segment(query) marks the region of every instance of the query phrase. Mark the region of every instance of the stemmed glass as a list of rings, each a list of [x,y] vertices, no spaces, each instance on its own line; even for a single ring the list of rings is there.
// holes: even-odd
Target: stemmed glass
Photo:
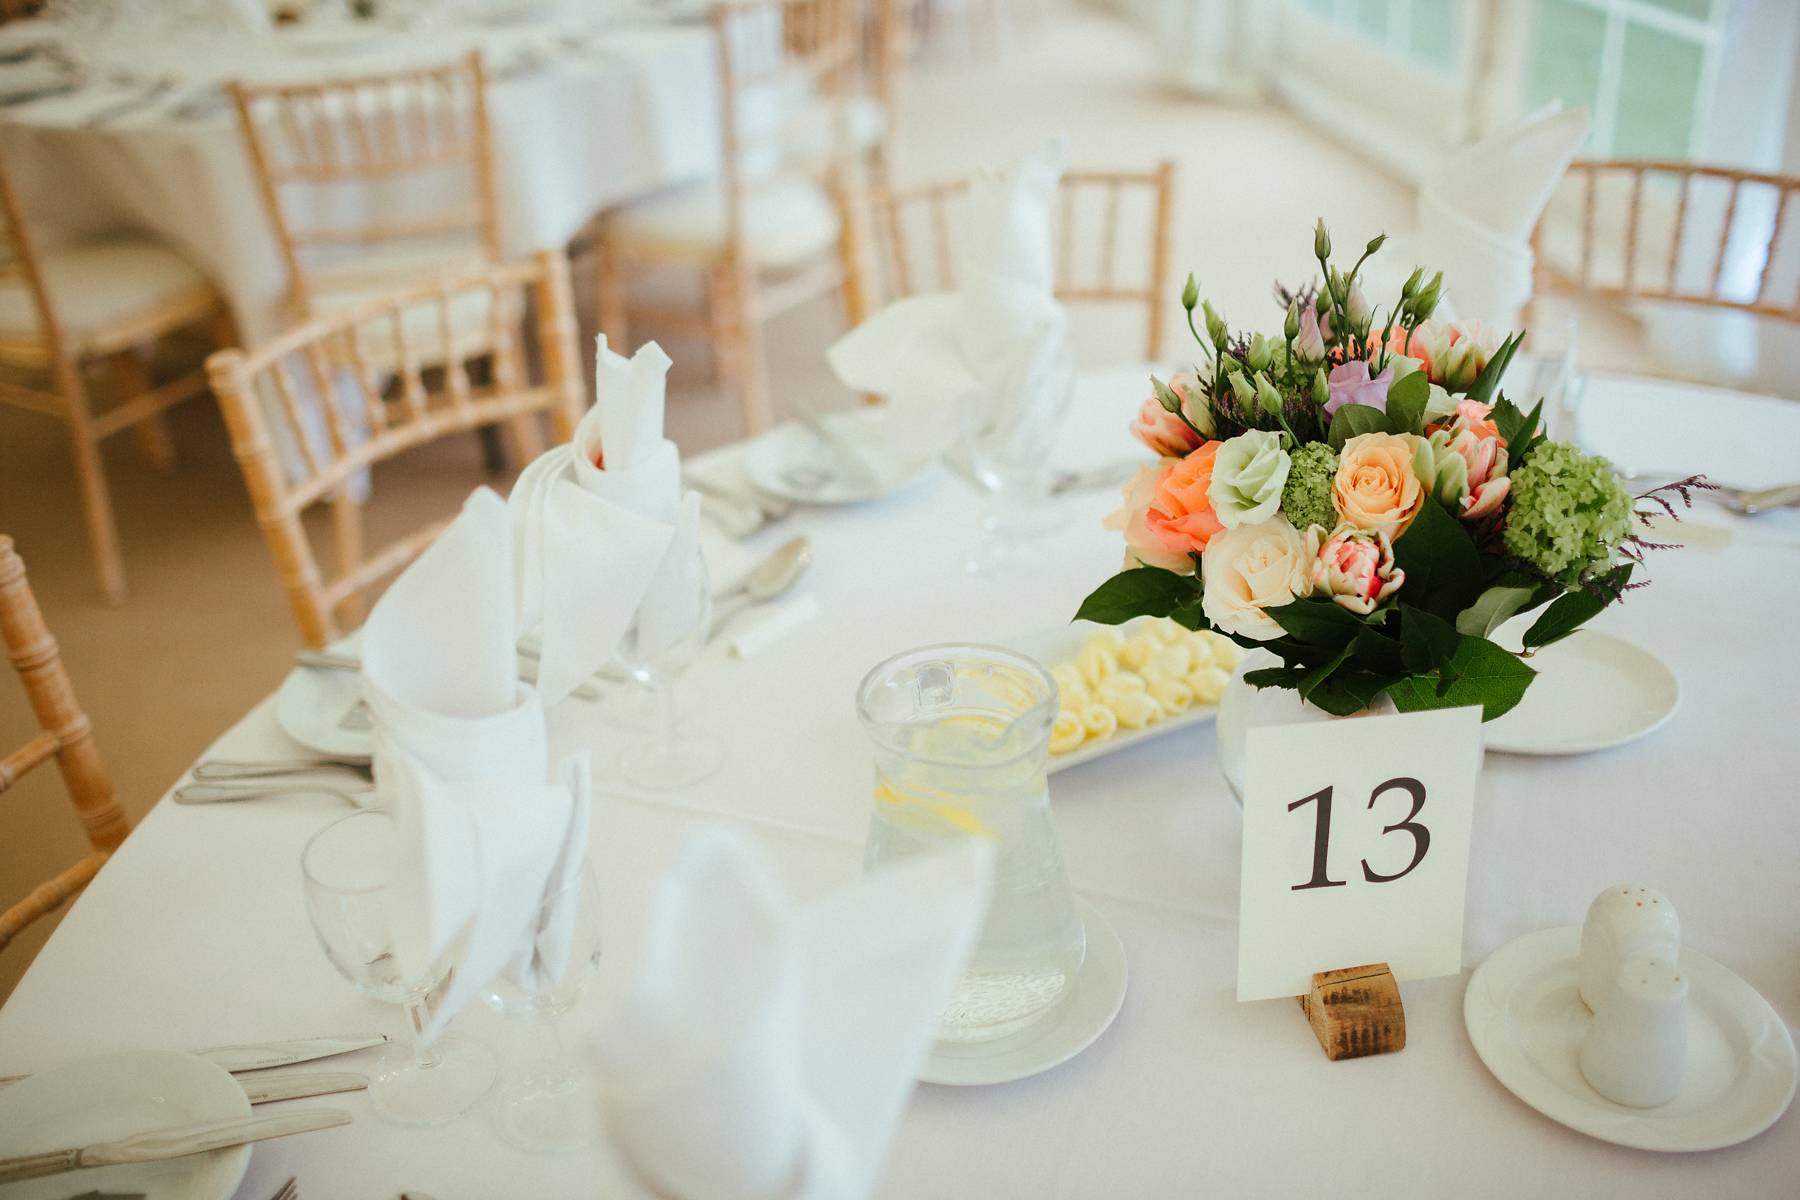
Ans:
[[[523,1024],[537,1046],[498,1093],[494,1116],[499,1134],[510,1144],[529,1151],[552,1152],[580,1148],[593,1140],[598,1109],[598,1080],[581,1058],[568,1054],[558,1021],[577,1004],[587,978],[599,968],[601,940],[597,894],[591,863],[584,863],[572,884],[546,898],[537,918],[537,928],[549,928],[559,907],[569,906],[570,936],[567,960],[555,982],[540,992],[526,992],[504,977],[485,996],[491,1007]]]
[[[619,762],[626,780],[637,787],[658,790],[686,787],[711,776],[722,764],[724,749],[717,737],[683,716],[676,691],[681,677],[706,644],[711,625],[712,595],[707,566],[698,546],[694,544],[675,567],[686,612],[680,619],[685,627],[671,640],[667,613],[641,609],[621,648],[623,662],[649,709],[648,719],[630,731]]]
[[[410,1046],[391,1048],[381,1060],[368,1088],[375,1111],[398,1124],[433,1125],[445,1123],[471,1110],[491,1088],[498,1072],[494,1055],[482,1042],[460,1036],[441,1036],[427,1043],[422,1032],[429,1019],[429,997],[450,971],[454,953],[424,974],[408,978],[396,960],[389,900],[399,862],[398,834],[388,813],[369,810],[343,816],[315,834],[303,848],[302,864],[307,912],[319,943],[334,967],[362,993],[380,1001],[405,1005],[411,1031]]]

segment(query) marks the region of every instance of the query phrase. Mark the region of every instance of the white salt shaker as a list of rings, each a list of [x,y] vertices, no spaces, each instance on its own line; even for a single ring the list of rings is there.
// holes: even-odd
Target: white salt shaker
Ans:
[[[1620,966],[1611,991],[1597,1010],[1580,1047],[1579,1067],[1590,1085],[1603,1096],[1621,1105],[1644,1108],[1665,1104],[1678,1095],[1686,1065],[1686,1007],[1689,988],[1684,974],[1674,960],[1643,956],[1626,959]]]
[[[1589,907],[1580,940],[1579,994],[1590,1010],[1598,1012],[1613,987],[1622,962],[1628,958],[1651,956],[1673,963],[1679,961],[1681,942],[1679,921],[1673,905],[1660,892],[1645,887],[1615,886],[1600,893]]]

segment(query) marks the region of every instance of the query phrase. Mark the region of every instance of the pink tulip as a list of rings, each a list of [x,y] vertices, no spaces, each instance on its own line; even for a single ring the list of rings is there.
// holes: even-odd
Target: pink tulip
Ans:
[[[1353,613],[1368,614],[1403,585],[1406,574],[1395,567],[1391,542],[1386,534],[1343,526],[1320,545],[1309,572],[1315,594],[1328,595],[1336,603]],[[1315,539],[1323,535],[1322,527],[1315,526],[1309,535]]]

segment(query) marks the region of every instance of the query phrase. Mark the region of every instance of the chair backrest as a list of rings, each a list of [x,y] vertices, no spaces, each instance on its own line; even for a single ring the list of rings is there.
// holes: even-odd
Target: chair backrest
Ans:
[[[1162,314],[1175,297],[1168,291],[1169,245],[1175,167],[1166,159],[1148,171],[1066,171],[1060,182],[1054,249],[1056,296],[1067,303],[1129,304],[1143,306],[1146,318],[1146,358],[1160,358]],[[961,206],[970,184],[962,179],[876,193],[873,199],[878,268],[889,298],[956,287]],[[1121,229],[1129,224],[1149,231],[1147,251],[1129,272],[1122,268]]]
[[[1800,324],[1800,217],[1800,178],[1679,162],[1648,160],[1577,160],[1533,231],[1533,307],[1544,296],[1565,295],[1624,302],[1652,299],[1741,312]]]
[[[15,281],[27,292],[37,318],[38,336],[36,340],[54,361],[62,358],[63,328],[53,297],[46,284],[39,249],[4,157],[0,154],[0,280]]]
[[[845,108],[859,69],[857,10],[851,0],[726,0],[711,7],[710,19],[719,53],[724,177],[727,194],[728,241],[735,247],[741,245],[743,199],[765,179],[792,171],[835,182],[852,155]]]
[[[0,24],[10,21],[39,15],[44,6],[44,0],[0,0]]]
[[[58,646],[46,626],[11,539],[0,534],[0,639],[22,680],[40,731],[20,748],[0,757],[0,796],[34,768],[54,758],[93,851],[54,876],[0,914],[0,948],[4,948],[27,925],[59,908],[93,878],[129,832],[129,823],[114,796],[112,785],[96,746],[88,718],[82,713],[59,655]]]
[[[227,350],[213,354],[206,365],[257,515],[305,643],[316,649],[339,637],[339,614],[359,606],[365,590],[411,561],[448,522],[436,522],[365,556],[360,508],[352,485],[366,468],[451,434],[548,413],[558,442],[571,438],[586,399],[576,348],[576,324],[566,259],[557,251],[542,251],[530,261],[421,285],[304,324],[251,351]],[[322,575],[301,518],[312,505],[330,502],[337,563],[331,579]],[[526,354],[522,330],[528,311],[536,324],[535,355]],[[421,367],[420,343],[431,342],[433,370]],[[393,378],[383,383],[376,362],[393,362]]]
[[[259,185],[278,238],[300,313],[312,314],[318,280],[334,268],[355,270],[371,251],[413,252],[407,271],[387,273],[388,287],[436,273],[418,266],[443,260],[447,246],[475,252],[463,266],[500,262],[502,249],[484,66],[479,51],[446,65],[291,85],[252,85],[235,81],[229,86]],[[374,194],[380,208],[404,214],[379,221],[363,217],[309,222],[307,214],[341,209],[355,214]]]

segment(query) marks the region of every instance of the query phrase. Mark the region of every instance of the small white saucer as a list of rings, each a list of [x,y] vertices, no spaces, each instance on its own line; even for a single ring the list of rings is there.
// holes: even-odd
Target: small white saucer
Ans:
[[[373,753],[373,727],[362,697],[359,673],[297,666],[289,673],[277,691],[275,713],[278,724],[290,738],[311,750],[334,757],[369,761]],[[354,635],[330,648],[333,653],[356,653]]]
[[[221,1067],[190,1054],[157,1051],[112,1054],[41,1072],[0,1090],[0,1157],[18,1156],[112,1140],[162,1129],[249,1117],[252,1109],[239,1083]],[[159,1162],[111,1166],[17,1183],[4,1190],[9,1200],[57,1200],[85,1192],[143,1195],[149,1200],[229,1200],[241,1180],[253,1150],[246,1144]]]
[[[1655,731],[1671,717],[1679,704],[1679,686],[1672,671],[1650,651],[1608,634],[1585,629],[1536,652],[1526,663],[1539,672],[1516,708],[1483,726],[1487,749],[1507,753],[1544,756],[1581,754],[1616,747]]]
[[[1544,929],[1512,941],[1489,957],[1471,976],[1464,999],[1465,1024],[1477,1054],[1498,1080],[1521,1100],[1549,1118],[1598,1139],[1635,1148],[1669,1152],[1705,1151],[1733,1145],[1760,1134],[1779,1118],[1793,1099],[1798,1076],[1795,1046],[1783,1021],[1762,996],[1727,968],[1686,947],[1678,965],[1689,980],[1688,1056],[1682,1089],[1673,1101],[1655,1108],[1629,1108],[1603,1098],[1587,1084],[1578,1065],[1579,1046],[1592,1016],[1578,995],[1579,927]]]
[[[917,1077],[924,1082],[955,1086],[977,1086],[1010,1082],[1047,1071],[1073,1058],[1101,1036],[1120,1012],[1129,981],[1124,947],[1111,923],[1085,899],[1077,898],[1077,907],[1086,928],[1086,956],[1073,993],[1046,1019],[1006,1038],[978,1044],[935,1043]]]
[[[824,415],[819,421],[857,454],[866,470],[858,471],[838,450],[798,423],[781,424],[747,444],[742,462],[745,475],[760,491],[798,503],[827,506],[856,504],[873,500],[914,482],[935,460],[935,452],[891,427],[894,422],[886,411],[874,408]]]

